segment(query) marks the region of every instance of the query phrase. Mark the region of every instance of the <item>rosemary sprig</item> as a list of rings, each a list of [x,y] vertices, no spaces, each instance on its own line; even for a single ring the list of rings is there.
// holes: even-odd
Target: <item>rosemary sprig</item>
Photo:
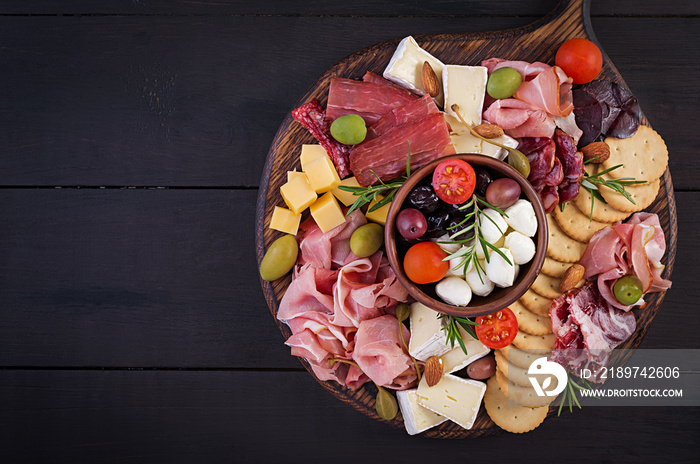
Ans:
[[[369,170],[379,181],[378,185],[362,187],[339,185],[339,189],[350,192],[359,197],[351,206],[347,212],[346,216],[358,209],[372,202],[376,203],[368,209],[368,213],[374,211],[390,203],[394,198],[396,193],[408,178],[411,174],[411,159],[410,142],[408,142],[408,153],[406,165],[406,175],[395,181],[388,183],[383,182],[373,170]]]
[[[577,394],[576,390],[582,391],[583,390],[593,390],[593,388],[587,380],[580,378],[583,385],[579,385],[567,371],[567,385],[563,391],[561,401],[557,415],[560,415],[565,403],[567,403],[570,412],[573,412],[573,406],[575,405],[581,410],[581,406],[576,395]],[[597,398],[599,397],[591,396]]]
[[[465,277],[470,264],[473,263],[481,280],[483,281],[482,275],[485,271],[478,258],[477,253],[477,246],[482,250],[488,263],[490,259],[490,254],[489,250],[492,250],[500,255],[509,265],[513,265],[509,258],[497,247],[486,240],[481,229],[481,218],[485,217],[495,225],[500,231],[500,228],[493,218],[483,213],[481,207],[490,208],[507,217],[506,213],[490,204],[476,195],[473,195],[471,199],[465,204],[459,208],[461,211],[472,209],[465,216],[464,220],[455,226],[447,229],[454,230],[462,226],[473,218],[475,220],[469,226],[452,234],[447,241],[438,241],[438,244],[467,244],[466,246],[444,258],[444,261],[449,261],[453,259],[461,258],[461,261],[451,270],[456,271],[460,270]],[[462,237],[469,232],[474,232],[468,237]]]
[[[442,329],[446,332],[448,342],[453,349],[456,341],[458,343],[465,355],[468,355],[467,349],[459,329],[461,327],[470,335],[475,339],[478,338],[471,326],[480,325],[464,317],[455,316],[444,314],[439,314],[438,319],[446,319],[446,322]]]
[[[590,192],[591,198],[590,221],[593,217],[593,208],[596,200],[600,201],[607,204],[604,198],[599,191],[599,187],[603,186],[621,194],[629,201],[633,204],[636,204],[628,191],[624,188],[627,186],[645,183],[647,181],[637,180],[631,177],[626,177],[615,179],[605,179],[602,176],[624,165],[619,164],[601,171],[591,176],[586,172],[580,183],[581,186]]]

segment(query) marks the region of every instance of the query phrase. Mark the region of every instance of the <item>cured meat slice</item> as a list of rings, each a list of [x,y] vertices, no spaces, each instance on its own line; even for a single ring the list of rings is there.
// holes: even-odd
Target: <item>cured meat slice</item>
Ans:
[[[576,89],[572,93],[573,93],[575,122],[582,132],[582,134],[579,139],[578,146],[583,147],[597,140],[601,135],[603,116],[603,108],[600,102],[592,95],[584,90]]]
[[[572,87],[573,80],[568,76],[559,67],[555,66],[541,72],[531,80],[521,84],[514,96],[516,98],[529,103],[536,107],[544,110],[551,115],[565,117],[569,115],[573,110]]]
[[[326,114],[322,106],[316,99],[312,100],[292,111],[292,117],[311,133],[319,142],[327,152],[333,162],[340,177],[343,178],[348,176],[350,172],[349,163],[349,157],[350,147],[342,144],[331,137],[330,132],[330,124],[326,119]]]
[[[422,97],[411,102],[406,105],[396,108],[384,116],[371,126],[368,129],[367,135],[365,140],[369,140],[378,136],[392,129],[393,127],[405,124],[411,121],[420,119],[431,114],[435,114],[440,112],[431,96],[426,94]]]
[[[483,114],[483,119],[487,120],[503,128],[505,133],[512,137],[518,138],[527,137],[551,137],[556,126],[552,117],[544,110],[536,107],[526,102],[514,98],[495,100]]]
[[[334,77],[331,79],[326,110],[326,118],[331,121],[346,114],[359,114],[369,126],[394,109],[407,104],[420,97],[405,90],[381,83]]]
[[[347,221],[324,234],[311,217],[301,225],[301,232],[298,237],[301,254],[297,264],[310,264],[316,268],[337,269],[350,260],[358,259],[350,250],[349,240],[355,229],[367,223],[365,216],[360,211],[356,210],[346,217]]]
[[[542,72],[551,68],[551,66],[542,62],[536,62],[530,63],[525,61],[507,60],[499,58],[490,58],[481,62],[481,65],[487,68],[489,74],[502,67],[510,67],[518,71],[521,75],[523,81],[528,81],[534,78]]]
[[[556,145],[556,157],[560,160],[563,169],[564,179],[570,183],[576,183],[580,182],[584,175],[583,155],[579,152],[577,152],[575,143],[571,136],[560,129],[555,130],[553,139]]]
[[[622,342],[630,337],[636,328],[636,323],[634,315],[612,307],[602,296],[594,283],[589,282],[580,288],[574,289],[553,300],[550,310],[553,331],[556,337],[555,346],[550,359],[574,372],[585,367],[597,375],[606,364],[611,351]],[[601,380],[596,376],[596,382]]]
[[[408,155],[410,147],[412,169],[416,169],[435,159],[456,153],[449,134],[449,128],[442,113],[435,113],[421,119],[397,126],[379,136],[355,146],[350,154],[350,168],[361,186],[375,185],[379,182],[378,177],[382,181],[392,180],[405,173]]]

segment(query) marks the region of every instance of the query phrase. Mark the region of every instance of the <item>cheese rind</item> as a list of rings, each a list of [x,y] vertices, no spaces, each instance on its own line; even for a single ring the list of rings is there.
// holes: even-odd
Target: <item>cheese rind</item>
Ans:
[[[309,207],[311,215],[323,233],[325,233],[345,222],[345,217],[335,197],[328,191]]]
[[[445,98],[445,112],[450,115],[457,117],[456,111],[452,110],[452,104],[458,104],[460,112],[465,121],[473,127],[481,123],[481,119],[488,75],[487,67],[479,66],[445,65],[442,76]]]
[[[488,142],[483,141],[482,144],[481,153],[488,156],[501,160],[504,160],[508,154],[508,151],[500,147]],[[518,148],[519,142],[513,138],[505,134],[501,136],[496,138],[490,139],[497,143],[504,145],[511,148]]]
[[[471,429],[477,416],[486,388],[486,383],[473,380],[463,379],[451,374],[446,374],[432,387],[428,386],[424,375],[417,389],[418,404],[434,412],[451,420],[466,429]]]
[[[323,156],[307,163],[304,167],[304,171],[307,176],[312,189],[319,194],[324,193],[332,189],[340,183],[340,178],[334,165],[328,156]]]
[[[414,302],[411,306],[410,324],[411,330],[411,337],[409,343],[409,354],[420,361],[425,361],[432,356],[439,356],[449,351],[451,348],[447,343],[447,337],[443,328],[444,324],[442,320],[438,318],[438,313],[419,302]]]
[[[466,367],[473,362],[487,355],[491,350],[478,340],[469,335],[462,327],[458,327],[468,353],[469,354],[465,354],[461,347],[457,346],[439,357],[443,360],[443,371],[447,374],[455,372]]]
[[[307,177],[305,174],[296,176],[280,187],[280,192],[285,202],[291,211],[296,214],[300,214],[305,209],[313,204],[317,200],[317,195],[310,185]]]
[[[287,233],[292,235],[296,235],[301,219],[301,214],[296,214],[285,208],[275,206],[272,215],[269,227],[272,229]]]
[[[396,396],[404,421],[405,427],[409,435],[414,435],[420,433],[445,422],[447,419],[418,404],[417,389],[414,388],[409,390],[397,391]]]
[[[419,91],[422,94],[426,94],[422,84],[422,71],[424,62],[427,61],[431,66],[439,81],[442,82],[442,73],[445,65],[439,60],[428,52],[420,47],[412,36],[408,36],[401,40],[396,49],[389,63],[383,73],[383,77],[397,83],[410,89]],[[434,98],[438,106],[442,107],[444,100],[444,93],[441,87],[438,96]]]

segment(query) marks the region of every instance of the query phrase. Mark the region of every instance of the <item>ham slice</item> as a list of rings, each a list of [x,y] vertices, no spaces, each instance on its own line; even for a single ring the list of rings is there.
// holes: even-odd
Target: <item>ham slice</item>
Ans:
[[[521,84],[514,96],[518,99],[529,103],[536,107],[544,110],[551,115],[556,116],[565,117],[569,115],[573,110],[572,84],[573,80],[567,76],[559,67],[555,66],[541,72],[531,80]]]
[[[414,384],[417,379],[414,364],[405,349],[401,340],[399,330],[403,331],[404,340],[407,344],[410,337],[410,331],[392,315],[385,315],[372,319],[363,321],[358,328],[355,339],[355,349],[353,353],[353,359],[367,376],[378,385],[396,389],[404,389]]]
[[[349,260],[358,259],[350,250],[349,240],[353,232],[359,227],[367,223],[365,216],[357,209],[347,216],[345,222],[324,234],[311,217],[300,226],[301,231],[299,235],[301,256],[298,264],[310,264],[315,267],[329,269],[337,269]]]
[[[617,224],[600,230],[593,235],[580,261],[586,270],[584,277],[590,280],[596,280],[600,292],[611,305],[624,311],[628,311],[634,306],[621,304],[614,296],[612,287],[618,278],[632,273],[641,280],[644,293],[666,291],[671,285],[671,281],[660,277],[664,266],[661,261],[666,249],[665,237],[657,214],[636,212],[625,224]],[[644,303],[640,300],[635,305]]]
[[[518,138],[525,137],[552,137],[556,126],[552,118],[545,110],[538,108],[531,104],[514,98],[495,100],[483,114],[483,118],[503,128],[505,133],[512,137]]]
[[[597,382],[601,380],[597,375],[606,364],[611,351],[622,342],[630,337],[636,328],[636,322],[633,314],[612,307],[600,293],[596,285],[590,282],[580,288],[574,289],[553,300],[550,310],[553,331],[556,337],[555,344],[551,359],[573,372],[583,368],[591,369]]]
[[[442,113],[435,113],[393,128],[377,137],[354,146],[350,156],[350,168],[360,185],[365,186],[379,184],[378,176],[382,181],[393,180],[405,173],[408,155],[410,149],[412,171],[435,159],[456,153],[449,132],[449,127]]]
[[[373,81],[368,82],[351,79],[335,77],[331,79],[326,110],[326,118],[331,121],[346,114],[358,114],[364,119],[367,125],[371,125],[395,108],[408,104],[419,97],[403,89]]]

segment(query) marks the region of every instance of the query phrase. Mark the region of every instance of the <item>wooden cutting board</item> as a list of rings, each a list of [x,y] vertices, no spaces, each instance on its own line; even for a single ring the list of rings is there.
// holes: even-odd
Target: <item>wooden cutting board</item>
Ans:
[[[494,57],[507,59],[553,63],[557,48],[565,40],[576,37],[583,37],[593,41],[602,49],[590,27],[589,0],[562,0],[551,13],[540,20],[521,28],[483,33],[459,34],[413,35],[418,44],[446,64],[478,65],[483,59]],[[282,123],[269,150],[260,185],[256,214],[256,255],[259,264],[268,245],[282,234],[268,228],[273,206],[284,206],[278,189],[286,180],[286,171],[301,168],[298,159],[301,144],[315,142],[312,136],[288,115]],[[402,37],[391,41],[377,44],[354,53],[328,69],[299,101],[297,107],[315,97],[325,106],[331,77],[361,78],[367,70],[381,75]],[[658,214],[668,242],[665,270],[662,277],[670,278],[675,260],[677,237],[676,207],[670,173],[667,169],[662,179],[659,193],[655,201],[647,210]],[[370,381],[361,389],[352,391],[333,382],[316,381],[340,400],[374,419],[403,429],[403,422],[400,414],[393,421],[385,421],[376,414],[374,407],[376,389]],[[437,438],[458,438],[477,437],[503,431],[490,420],[483,407],[471,431],[466,430],[449,421],[422,434]],[[664,294],[656,293],[647,298],[647,308],[636,310],[637,330],[620,348],[632,349],[638,347],[661,304]],[[288,327],[276,319],[279,302],[291,280],[288,276],[272,283],[261,281],[264,294],[275,321],[286,338],[291,335]],[[606,78],[627,87],[623,79],[603,50],[603,68],[601,78]],[[302,360],[309,373],[316,378],[307,363]],[[648,121],[644,115],[641,123],[648,125]],[[553,407],[550,416],[555,413]]]

